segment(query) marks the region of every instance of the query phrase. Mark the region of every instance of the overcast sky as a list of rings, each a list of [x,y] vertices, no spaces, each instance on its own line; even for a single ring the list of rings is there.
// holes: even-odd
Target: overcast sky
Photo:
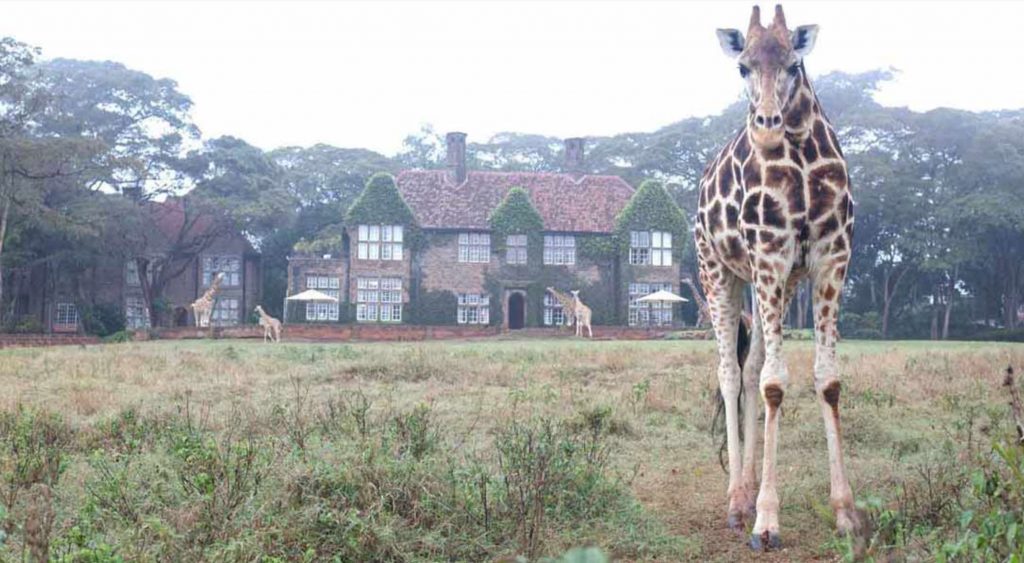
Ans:
[[[156,76],[175,79],[194,102],[194,118],[206,137],[232,134],[267,149],[279,146],[323,143],[395,153],[404,137],[429,122],[439,131],[463,130],[475,141],[505,130],[559,136],[599,135],[652,130],[688,116],[716,113],[740,95],[741,83],[733,63],[721,53],[714,32],[716,27],[746,28],[752,2],[372,2],[34,2],[1,4],[0,33],[43,48],[44,58],[110,59]],[[944,106],[976,110],[1024,107],[1019,30],[1024,20],[1024,2],[789,2],[785,4],[790,27],[811,22],[822,26],[815,51],[805,61],[812,75],[839,69],[851,72],[893,66],[903,73],[879,95],[880,102],[923,110]],[[773,3],[762,5],[767,24]]]

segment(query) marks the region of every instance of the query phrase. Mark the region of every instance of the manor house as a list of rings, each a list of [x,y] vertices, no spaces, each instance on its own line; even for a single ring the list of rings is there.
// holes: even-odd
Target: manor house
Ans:
[[[566,139],[562,172],[502,172],[467,170],[465,133],[447,133],[447,168],[442,170],[407,170],[398,174],[390,188],[398,193],[377,205],[408,206],[411,218],[379,209],[356,217],[350,212],[340,247],[331,254],[305,255],[296,252],[289,258],[288,295],[312,288],[337,298],[339,303],[289,303],[288,322],[500,325],[508,329],[564,324],[561,304],[545,289],[550,286],[564,292],[579,290],[581,299],[592,308],[594,325],[667,326],[678,324],[678,307],[637,303],[636,299],[663,288],[679,294],[680,256],[686,230],[667,228],[663,218],[659,224],[643,224],[644,213],[622,213],[643,194],[618,176],[585,174],[583,138]],[[512,203],[511,193],[524,191],[541,224],[519,229],[514,225],[496,229],[496,211]],[[675,226],[685,225],[682,214],[659,185],[655,184],[656,216],[679,215]],[[380,191],[364,193],[355,205],[370,205],[368,197],[380,197]]]

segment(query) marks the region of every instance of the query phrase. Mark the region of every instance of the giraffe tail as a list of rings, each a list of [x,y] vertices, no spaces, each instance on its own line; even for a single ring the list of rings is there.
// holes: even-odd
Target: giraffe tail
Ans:
[[[719,387],[716,391],[716,406],[711,426],[711,432],[712,436],[720,435],[718,458],[723,471],[728,471],[725,458],[727,450],[727,428],[725,418],[725,403],[724,398]],[[741,374],[750,348],[751,338],[750,328],[742,317],[738,324],[737,345],[737,358]],[[739,422],[743,419],[743,387],[741,383],[739,394],[737,398],[737,410]],[[740,438],[743,439],[742,432],[742,424],[739,424],[741,434]]]

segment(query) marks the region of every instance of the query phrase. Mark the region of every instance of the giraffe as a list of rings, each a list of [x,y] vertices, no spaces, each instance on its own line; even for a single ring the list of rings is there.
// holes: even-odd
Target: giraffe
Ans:
[[[588,333],[588,337],[592,339],[593,337],[591,322],[592,313],[591,309],[582,302],[579,297],[579,290],[570,290],[573,297],[573,304],[576,328],[576,336],[583,337],[583,328],[585,327]]]
[[[219,290],[225,274],[219,272],[213,279],[209,287],[200,298],[194,301],[191,305],[194,314],[196,327],[208,327],[210,324],[211,316],[215,301],[215,297]]]
[[[811,24],[788,29],[782,7],[776,5],[774,21],[767,27],[762,26],[759,8],[754,6],[746,36],[734,28],[716,31],[723,51],[737,62],[750,104],[745,126],[707,167],[701,180],[695,236],[700,278],[710,310],[719,352],[718,379],[725,405],[729,469],[727,525],[739,531],[756,509],[750,544],[756,550],[780,546],[776,461],[780,409],[790,376],[782,354],[782,319],[801,278],[813,280],[815,344],[814,389],[824,421],[831,480],[830,500],[839,533],[859,534],[861,524],[843,462],[839,417],[840,380],[836,354],[839,302],[850,257],[853,225],[853,204],[845,162],[834,132],[804,71],[803,59],[814,47],[818,28]],[[756,301],[749,352],[741,368],[735,350],[746,284],[752,284]],[[757,486],[754,464],[758,394],[765,404],[761,484],[755,500],[753,493]],[[739,428],[741,386],[743,391],[744,440],[741,458]]]
[[[689,287],[695,302],[698,307],[698,317],[695,325],[698,329],[706,323],[709,323],[711,318],[706,301],[702,297],[695,284],[690,276],[686,276],[681,279],[681,283]]]
[[[260,305],[256,305],[255,311],[259,316],[259,325],[263,327],[264,331],[264,342],[271,341],[276,343],[280,342],[282,327],[281,321],[267,314]]]
[[[575,314],[575,300],[571,297],[551,287],[547,287],[546,290],[552,294],[562,307],[563,312],[565,319],[565,324],[568,326],[573,326],[576,321]]]

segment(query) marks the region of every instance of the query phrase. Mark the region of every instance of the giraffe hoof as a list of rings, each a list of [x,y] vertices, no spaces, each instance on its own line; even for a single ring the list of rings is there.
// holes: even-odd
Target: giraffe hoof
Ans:
[[[760,534],[751,534],[750,548],[755,551],[768,551],[781,548],[781,539],[778,533],[771,533],[766,530]]]
[[[741,534],[745,531],[744,528],[743,515],[736,513],[730,513],[727,517],[727,527],[734,532],[741,533]]]

